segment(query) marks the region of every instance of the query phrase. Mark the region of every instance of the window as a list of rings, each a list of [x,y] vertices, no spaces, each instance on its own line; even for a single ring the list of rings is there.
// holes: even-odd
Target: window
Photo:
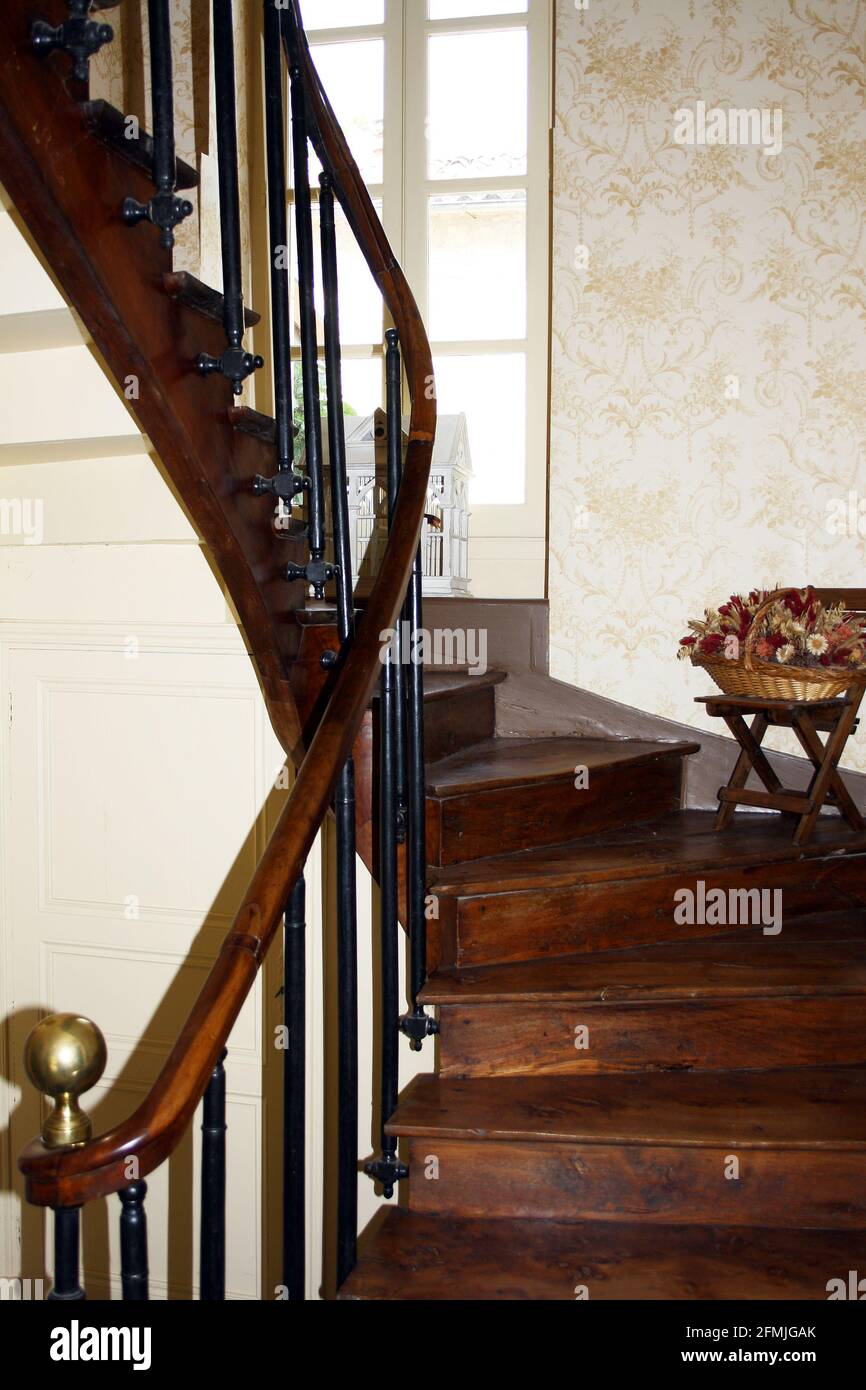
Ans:
[[[532,538],[543,571],[546,480],[551,0],[304,0],[303,11],[314,60],[423,313],[433,349],[440,412],[467,414],[474,471],[471,533],[473,540]],[[366,270],[346,228],[340,267],[346,404],[365,415],[381,402],[382,318],[364,280]]]

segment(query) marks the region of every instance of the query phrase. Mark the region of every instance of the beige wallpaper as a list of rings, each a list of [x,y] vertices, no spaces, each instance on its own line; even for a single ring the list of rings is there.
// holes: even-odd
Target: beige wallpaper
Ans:
[[[669,718],[710,726],[692,699],[710,689],[707,679],[674,658],[687,619],[736,590],[778,583],[866,584],[866,240],[866,0],[586,0],[557,0],[550,583],[553,673],[560,678]],[[687,128],[676,112],[703,113],[707,131],[764,143],[677,143]],[[866,739],[851,743],[848,764],[866,770]],[[739,123],[729,112],[763,111],[765,124]],[[779,154],[769,153],[772,129],[782,134]]]
[[[171,15],[173,72],[175,99],[175,138],[178,155],[199,170],[204,184],[207,176],[202,166],[208,165],[211,108],[210,89],[210,20],[208,0],[172,0]],[[114,41],[101,49],[90,61],[90,96],[104,99],[125,114],[134,114],[151,131],[150,58],[146,0],[128,0],[127,4],[114,9],[108,17],[114,31]],[[219,247],[218,202],[210,212],[196,189],[186,192],[196,206],[196,212],[176,228],[174,266],[199,275],[201,267],[200,241],[210,248],[215,241]]]

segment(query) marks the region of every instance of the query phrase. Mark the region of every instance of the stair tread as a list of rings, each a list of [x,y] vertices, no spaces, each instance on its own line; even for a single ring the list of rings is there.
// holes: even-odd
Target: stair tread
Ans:
[[[866,994],[866,912],[819,913],[785,926],[782,937],[766,938],[754,927],[717,937],[499,965],[471,967],[458,971],[431,975],[420,997],[426,1005],[476,1004],[555,1001],[613,1003],[623,1001],[702,1000]]]
[[[443,699],[458,693],[481,690],[495,686],[503,682],[507,677],[507,671],[494,668],[489,669],[482,674],[475,675],[467,668],[426,668],[423,673],[424,701]]]
[[[439,667],[423,669],[423,690],[425,703],[452,698],[458,695],[477,692],[497,686],[507,679],[507,671],[497,668],[492,668],[479,675],[475,675],[467,668],[450,668]],[[460,757],[464,754],[457,754],[428,765],[430,767],[438,767],[455,756]],[[373,695],[374,702],[379,699],[381,690],[377,687]],[[482,745],[476,743],[469,751],[473,753]],[[485,739],[484,746],[495,741]]]
[[[714,831],[715,811],[678,810],[656,820],[620,827],[554,846],[464,862],[441,869],[431,869],[432,890],[439,894],[484,894],[525,889],[568,887],[575,884],[652,876],[680,869],[686,874],[744,864],[776,862],[866,852],[866,834],[853,834],[839,816],[820,816],[810,841],[804,846],[794,845],[789,820],[779,815],[739,812],[725,832]]]
[[[577,1285],[585,1286],[590,1300],[727,1300],[733,1295],[744,1300],[826,1300],[829,1279],[848,1280],[848,1270],[862,1270],[866,1256],[866,1231],[808,1230],[603,1222],[555,1222],[539,1220],[479,1219],[429,1216],[392,1207],[376,1220],[362,1239],[359,1262],[339,1293],[340,1299],[397,1301],[574,1300]]]
[[[170,271],[163,274],[163,287],[170,297],[178,300],[190,308],[219,323],[223,322],[224,297],[221,291],[209,286],[187,271]],[[257,311],[244,306],[243,312],[245,327],[252,327],[259,323],[261,316]]]
[[[576,1076],[528,1076],[445,1080],[433,1075],[418,1075],[404,1092],[386,1128],[392,1134],[456,1139],[704,1147],[736,1145],[745,1148],[857,1150],[866,1146],[866,1067],[826,1067],[792,1071],[697,1073],[684,1071]]]
[[[103,99],[82,102],[82,113],[86,123],[94,136],[129,163],[150,176],[153,168],[153,136],[140,128],[137,135],[130,132],[126,115]],[[176,160],[176,189],[180,191],[196,188],[199,182],[198,172],[179,156]]]
[[[241,432],[250,434],[268,444],[273,445],[276,439],[276,422],[272,417],[247,406],[230,406],[227,413],[230,424]]]
[[[688,742],[666,743],[655,741],[560,736],[544,738],[493,738],[427,766],[427,792],[442,798],[480,789],[489,789],[573,778],[577,766],[587,766],[590,774],[619,765],[637,766],[662,758],[681,757],[699,750],[699,744]]]

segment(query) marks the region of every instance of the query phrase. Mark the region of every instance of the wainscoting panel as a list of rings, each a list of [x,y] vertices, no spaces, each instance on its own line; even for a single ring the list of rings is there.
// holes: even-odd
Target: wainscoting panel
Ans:
[[[22,1048],[27,1032],[44,1012],[71,1009],[93,1017],[106,1035],[109,1059],[104,1079],[84,1100],[98,1133],[132,1112],[154,1080],[205,977],[263,847],[282,794],[272,790],[282,762],[239,633],[229,625],[183,630],[74,629],[65,624],[0,628],[4,722],[6,1004],[10,1109],[6,1160],[14,1171],[14,1155],[39,1127],[40,1101],[22,1074]],[[228,1064],[228,1142],[227,1297],[273,1297],[274,1278],[261,1213],[265,1176],[264,1087],[279,1082],[279,1068],[262,1066],[266,1042],[263,994],[275,994],[280,962],[275,958],[258,981],[232,1033]],[[198,1189],[199,1117],[179,1150],[147,1183],[153,1297],[194,1297],[198,1273]],[[85,1209],[84,1279],[94,1297],[119,1296],[118,1201],[112,1198]],[[9,1178],[15,1223],[21,1222],[21,1273],[37,1278],[50,1273],[50,1220],[23,1203],[18,1175]]]

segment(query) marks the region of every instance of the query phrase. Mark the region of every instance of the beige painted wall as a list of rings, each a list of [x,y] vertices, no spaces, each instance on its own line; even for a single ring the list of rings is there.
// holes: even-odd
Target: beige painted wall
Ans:
[[[866,192],[866,2],[853,0],[592,0],[584,8],[559,0],[556,63],[550,574],[552,666],[554,675],[645,710],[702,725],[693,697],[708,691],[708,680],[673,659],[687,619],[736,590],[782,582],[863,585],[865,527],[840,536],[827,531],[828,503],[866,494],[865,248],[863,215]],[[771,158],[754,147],[676,145],[673,112],[701,101],[708,107],[781,109],[783,152]],[[848,765],[866,770],[866,743],[849,744]]]

